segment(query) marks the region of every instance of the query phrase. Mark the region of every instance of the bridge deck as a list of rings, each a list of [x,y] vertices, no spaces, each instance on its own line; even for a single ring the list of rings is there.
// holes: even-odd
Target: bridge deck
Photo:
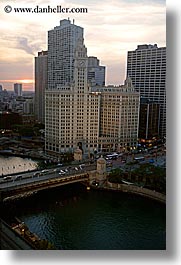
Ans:
[[[15,185],[5,187],[1,187],[0,190],[1,195],[0,197],[3,201],[9,197],[22,197],[24,194],[24,196],[33,194],[33,192],[37,192],[38,191],[56,187],[69,184],[79,182],[86,181],[90,178],[89,177],[88,173],[81,173],[70,176],[58,177],[54,178],[50,178],[42,180],[42,179],[38,181],[39,180],[33,181],[35,179],[32,179],[32,181],[27,183],[19,183]]]

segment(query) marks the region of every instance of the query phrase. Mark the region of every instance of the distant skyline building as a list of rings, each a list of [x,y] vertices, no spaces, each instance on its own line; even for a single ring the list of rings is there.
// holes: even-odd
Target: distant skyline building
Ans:
[[[35,114],[38,121],[44,124],[45,122],[45,88],[46,90],[48,85],[47,82],[47,72],[48,56],[48,52],[46,51],[40,51],[42,52],[38,52],[38,56],[36,57],[35,58]]]
[[[20,83],[15,83],[14,86],[14,92],[16,96],[22,96],[22,84]]]
[[[127,74],[132,80],[134,86],[136,90],[140,92],[140,96],[156,103],[160,104],[160,119],[159,134],[162,139],[166,136],[166,47],[162,47],[158,48],[157,44],[151,45],[143,44],[145,45],[138,45],[136,50],[132,51],[128,51],[127,60]]]
[[[88,59],[88,84],[89,82],[91,86],[104,86],[105,84],[105,71],[106,67],[104,66],[100,66],[100,63],[97,57],[89,56]]]
[[[3,86],[1,84],[0,86],[0,92],[4,91],[3,90]]]
[[[138,135],[139,104],[140,100],[139,92],[135,91],[130,79],[128,78],[123,86],[115,87],[91,86],[88,80],[88,73],[90,65],[95,70],[99,65],[99,61],[96,57],[88,58],[87,54],[87,50],[84,44],[82,28],[71,23],[69,20],[60,21],[60,26],[54,28],[48,35],[48,87],[45,93],[45,148],[46,152],[56,155],[67,152],[73,152],[79,147],[85,154],[89,155],[99,151],[118,151],[130,148],[136,148]],[[96,80],[96,75],[93,79]],[[102,78],[103,82],[103,73]]]
[[[23,104],[23,113],[26,114],[34,114],[34,98],[28,98],[30,99],[26,99],[26,100]]]

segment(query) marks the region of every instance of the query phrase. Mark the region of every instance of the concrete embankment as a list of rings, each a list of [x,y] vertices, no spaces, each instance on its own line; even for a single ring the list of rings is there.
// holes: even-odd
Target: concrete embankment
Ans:
[[[108,182],[101,188],[109,190],[121,191],[124,192],[137,194],[142,196],[147,197],[151,199],[153,199],[163,203],[166,203],[166,195],[160,193],[153,190],[150,190],[145,188],[132,185],[122,184]]]

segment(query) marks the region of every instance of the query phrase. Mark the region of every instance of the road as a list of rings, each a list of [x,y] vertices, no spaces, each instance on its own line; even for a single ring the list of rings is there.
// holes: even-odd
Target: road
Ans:
[[[75,175],[79,173],[87,172],[91,170],[95,170],[97,165],[93,164],[89,165],[90,164],[83,164],[82,166],[80,165],[72,165],[68,166],[52,168],[53,169],[41,170],[32,172],[28,172],[20,173],[20,177],[21,178],[17,179],[17,175],[12,176],[8,179],[6,179],[6,177],[0,179],[0,189],[22,185],[30,183],[39,182],[43,182],[41,181],[46,180]],[[133,165],[125,165],[128,163],[134,161],[134,157],[143,157],[143,155],[145,159],[143,163],[148,162],[152,159],[154,160],[153,165],[163,165],[166,161],[166,156],[160,153],[155,154],[151,154],[147,153],[149,154],[142,154],[134,155],[129,155],[125,156],[124,154],[124,160],[122,157],[118,157],[116,160],[112,160],[112,168],[107,168],[107,172],[114,168],[121,168],[130,170],[130,166],[133,170],[136,167],[138,167],[140,163]],[[122,161],[125,160],[125,162]]]
[[[127,155],[123,160],[122,157],[118,157],[116,160],[112,160],[112,168],[124,168],[122,169],[128,168],[131,166],[129,165],[126,164],[134,161],[134,157],[144,157],[144,161],[140,163],[148,163],[149,163],[152,158],[154,162],[152,164],[156,166],[161,166],[165,164],[166,162],[166,156],[159,153],[157,155],[153,154],[138,154],[133,157],[132,155]],[[134,165],[130,165],[134,168],[134,166],[137,167],[141,164],[139,163]],[[121,161],[124,160],[125,160],[125,162]]]
[[[83,165],[85,166],[58,167],[53,169],[41,170],[38,171],[21,173],[21,178],[17,179],[16,180],[17,175],[15,176],[11,176],[11,179],[6,179],[2,178],[0,181],[0,189],[18,186],[30,183],[41,182],[44,180],[48,180],[62,177],[62,178],[66,176],[66,177],[86,172],[95,169],[95,165]]]

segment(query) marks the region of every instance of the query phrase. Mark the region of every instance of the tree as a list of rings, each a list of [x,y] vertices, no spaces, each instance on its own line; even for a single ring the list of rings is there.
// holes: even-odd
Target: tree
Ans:
[[[121,183],[121,182],[123,175],[123,171],[119,168],[115,168],[117,169],[114,169],[110,172],[108,177],[108,181],[115,183]]]

